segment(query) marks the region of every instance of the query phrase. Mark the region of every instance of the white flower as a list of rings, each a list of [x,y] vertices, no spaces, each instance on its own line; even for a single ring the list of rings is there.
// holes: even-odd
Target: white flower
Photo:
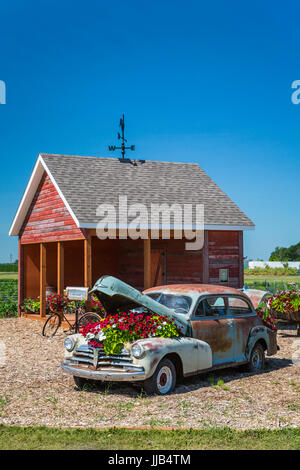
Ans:
[[[116,326],[118,325],[114,324],[113,323],[112,328],[116,328]]]
[[[168,323],[165,321],[161,324],[166,325]]]
[[[161,329],[162,327],[160,325],[156,328]]]
[[[96,336],[99,341],[101,341],[107,338],[106,337],[103,333],[104,332],[101,332]]]

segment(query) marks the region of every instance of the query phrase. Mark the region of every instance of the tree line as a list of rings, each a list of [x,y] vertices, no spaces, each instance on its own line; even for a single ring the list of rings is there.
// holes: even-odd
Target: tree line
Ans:
[[[270,254],[269,261],[282,261],[280,262],[289,261],[300,261],[300,242],[296,244],[286,248],[287,247],[276,247],[274,251]]]

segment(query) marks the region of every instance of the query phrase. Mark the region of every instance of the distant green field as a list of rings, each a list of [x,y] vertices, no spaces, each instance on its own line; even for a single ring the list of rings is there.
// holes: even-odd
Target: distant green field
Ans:
[[[250,286],[254,283],[258,283],[265,286],[265,280],[269,283],[274,284],[274,280],[278,284],[282,283],[286,284],[290,282],[294,282],[300,285],[300,276],[282,276],[262,275],[245,275],[244,279],[246,284]],[[3,279],[11,280],[12,279],[18,279],[18,273],[10,272],[0,272],[0,280]]]
[[[18,279],[18,273],[16,272],[0,272],[0,279],[7,279],[9,280],[14,279]]]
[[[279,281],[288,283],[289,282],[299,282],[300,284],[300,276],[284,276],[264,275],[253,275],[245,274],[245,280],[254,281],[261,281],[265,280],[272,281]]]
[[[294,282],[300,289],[300,276],[287,276],[257,275],[253,275],[245,274],[244,279],[244,284],[251,288],[255,288],[265,290],[265,289],[276,290],[282,290],[287,288],[289,282]]]

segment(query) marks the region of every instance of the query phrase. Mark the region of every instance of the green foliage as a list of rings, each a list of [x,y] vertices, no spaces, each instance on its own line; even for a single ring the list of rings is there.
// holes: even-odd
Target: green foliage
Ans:
[[[300,309],[300,292],[294,291],[283,291],[272,297],[268,302],[269,306],[274,310],[284,313],[291,311],[296,312]]]
[[[24,300],[24,309],[31,312],[36,313],[38,313],[40,310],[40,301],[36,299],[31,299],[29,298]]]
[[[165,317],[148,313],[120,312],[116,314],[108,316],[95,323],[90,323],[82,327],[81,334],[87,339],[89,344],[94,347],[99,347],[103,348],[107,355],[114,354],[119,355],[124,347],[124,344],[135,341],[138,339],[152,337],[165,337],[170,338],[179,336],[179,332],[173,320]]]
[[[140,333],[135,333],[133,329],[126,330],[122,330],[118,328],[108,325],[103,331],[106,337],[105,341],[103,341],[103,347],[107,355],[108,354],[120,354],[123,347],[125,343],[131,342],[141,338]],[[161,329],[156,329],[155,336],[166,337],[178,337],[178,332],[175,324],[165,320],[161,321],[158,316],[151,317],[156,320],[158,325],[161,326]]]
[[[103,343],[103,347],[107,355],[112,354],[120,354],[125,342],[126,343],[132,341],[132,336],[128,330],[120,330],[116,328],[113,328],[108,325],[104,331],[106,338]]]
[[[291,245],[291,246],[287,248],[283,247],[276,247],[274,251],[272,252],[270,256],[269,261],[300,261],[300,242],[295,245]]]
[[[18,302],[14,300],[10,299],[9,299],[4,302],[0,302],[0,318],[11,317],[16,317],[18,312]]]
[[[17,297],[17,293],[18,285],[17,280],[10,280],[0,279],[0,318],[11,317],[17,316],[18,306]]]

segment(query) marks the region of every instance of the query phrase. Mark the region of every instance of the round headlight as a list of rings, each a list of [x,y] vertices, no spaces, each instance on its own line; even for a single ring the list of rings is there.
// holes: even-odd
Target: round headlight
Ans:
[[[137,343],[132,346],[131,351],[132,355],[136,358],[141,358],[145,352],[143,347],[139,344]]]
[[[75,339],[71,337],[66,337],[64,341],[64,345],[67,351],[69,351],[69,352],[73,350],[75,346]]]

